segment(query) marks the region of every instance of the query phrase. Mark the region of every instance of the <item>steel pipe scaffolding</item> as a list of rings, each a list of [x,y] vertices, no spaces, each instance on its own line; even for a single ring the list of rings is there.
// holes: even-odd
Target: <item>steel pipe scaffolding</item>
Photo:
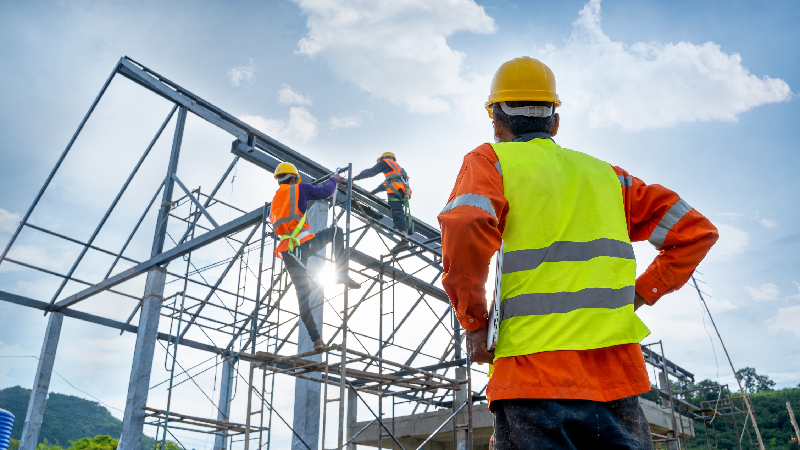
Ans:
[[[404,237],[393,229],[389,204],[350,182],[342,184],[323,208],[308,208],[322,226],[340,226],[344,231],[349,274],[365,286],[357,290],[344,289],[330,297],[320,278],[312,278],[320,300],[315,309],[327,347],[322,352],[302,351],[304,328],[292,304],[294,289],[281,260],[271,256],[274,246],[268,203],[249,211],[219,197],[219,190],[243,162],[271,173],[280,162],[293,162],[305,179],[322,184],[334,172],[238,119],[130,58],[121,57],[2,253],[0,264],[14,265],[61,281],[48,299],[35,299],[0,289],[0,300],[39,310],[56,318],[59,326],[49,326],[46,333],[37,391],[32,397],[22,448],[31,450],[36,444],[63,317],[81,320],[137,335],[119,449],[139,449],[145,431],[163,444],[187,433],[213,434],[213,448],[271,448],[275,427],[292,433],[292,448],[351,448],[358,405],[362,405],[387,436],[393,436],[388,412],[403,404],[419,407],[467,410],[480,399],[479,392],[461,395],[470,385],[466,359],[461,356],[461,333],[439,281],[443,272],[439,230],[415,218],[409,248],[397,256],[388,251]],[[30,220],[51,185],[99,103],[118,75],[170,102],[172,108],[114,198],[88,239],[81,239]],[[175,123],[166,173],[119,251],[106,248],[97,239],[141,172],[167,128]],[[230,164],[215,183],[193,188],[183,181],[194,178],[179,171],[186,124],[190,114],[231,135]],[[80,246],[68,272],[62,273],[40,265],[15,252],[21,234],[38,233]],[[181,410],[182,399],[175,388],[190,381],[215,407],[209,417]],[[274,404],[275,393],[291,379],[297,384],[295,401],[302,401],[305,409],[283,410]],[[148,218],[155,216],[155,232],[147,260],[130,257],[137,236],[147,232]],[[100,279],[80,279],[78,268],[95,254],[105,255],[114,261],[97,271],[106,275]],[[96,309],[90,299],[103,295],[103,301],[132,306],[125,322]],[[198,257],[218,245],[229,248],[232,256],[197,267]],[[181,348],[210,353],[211,360],[187,368]],[[195,377],[221,366],[220,385],[202,386]],[[151,372],[162,349],[168,379],[151,382]],[[237,386],[245,386],[247,408],[243,415],[232,402]],[[166,404],[151,404],[150,389],[167,386]],[[322,271],[331,260],[323,253],[316,255],[316,267]],[[146,288],[140,295],[130,294],[144,279]],[[235,213],[232,220],[222,220],[222,210]],[[453,442],[456,448],[468,448],[469,442]],[[353,166],[345,164],[346,176],[350,180]],[[219,399],[208,397],[218,390]],[[173,230],[183,227],[178,238]]]
[[[0,255],[0,264],[56,280],[57,288],[45,298],[33,298],[0,289],[0,300],[50,314],[20,449],[35,449],[61,331],[74,319],[136,335],[119,450],[140,450],[143,435],[154,436],[164,449],[167,440],[185,448],[178,436],[212,436],[207,442],[214,449],[271,449],[280,430],[281,446],[300,450],[355,449],[356,444],[397,448],[472,449],[489,441],[485,435],[473,437],[474,421],[486,422],[485,376],[473,380],[472,372],[485,373],[463,356],[462,333],[440,281],[443,273],[440,230],[414,217],[414,233],[407,237],[394,230],[389,204],[352,183],[352,163],[343,161],[337,171],[328,169],[126,56],[119,60]],[[81,224],[93,230],[85,240],[31,219],[33,212],[48,207],[40,199],[59,185],[52,183],[111,84],[121,77],[166,101],[170,110],[98,222]],[[296,307],[296,292],[283,262],[273,254],[275,246],[266,198],[249,207],[219,194],[226,183],[232,184],[242,163],[266,178],[282,162],[291,162],[310,183],[324,183],[335,171],[347,175],[330,200],[308,205],[308,221],[317,230],[338,225],[344,233],[347,272],[363,286],[358,289],[326,285],[324,277],[334,253],[325,249],[310,259],[313,316],[327,347],[314,351]],[[228,134],[232,144],[219,152],[232,159],[221,175],[204,186],[188,183],[197,178],[180,170],[189,117]],[[58,240],[80,249],[63,273],[27,258],[19,241],[21,236]],[[147,205],[135,221],[125,221],[127,237],[114,249],[99,238],[117,212],[119,203],[134,195],[129,187],[141,180],[150,188],[138,204]],[[148,179],[142,175],[170,124],[175,124],[166,169]],[[695,376],[645,345],[645,360],[668,376],[691,381]],[[662,440],[672,446],[695,431],[671,414],[664,422]],[[400,431],[403,419],[425,416],[425,432],[412,438]],[[186,406],[197,398],[213,406],[207,416]],[[678,402],[667,383],[660,393],[669,407]],[[153,368],[160,369],[162,354],[166,379],[152,380]],[[411,244],[396,255],[390,250],[403,238]],[[294,388],[293,407],[279,400]],[[155,388],[165,389],[164,398],[151,398]],[[108,191],[110,186],[98,185],[93,189]],[[106,274],[90,280],[86,274]],[[203,376],[214,373],[213,383]],[[91,270],[78,270],[91,263]]]

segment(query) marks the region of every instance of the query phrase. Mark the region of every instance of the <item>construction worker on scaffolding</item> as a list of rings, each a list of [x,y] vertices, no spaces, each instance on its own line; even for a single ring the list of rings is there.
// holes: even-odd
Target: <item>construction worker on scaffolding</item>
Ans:
[[[659,185],[648,185],[621,169],[583,153],[563,148],[554,142],[561,121],[554,109],[561,105],[552,71],[538,60],[523,56],[502,64],[493,79],[486,109],[493,120],[495,143],[481,145],[466,155],[447,204],[438,217],[442,232],[443,283],[461,325],[466,329],[467,351],[472,362],[493,364],[486,392],[494,418],[494,444],[498,450],[522,449],[601,448],[652,449],[650,429],[636,396],[652,389],[639,343],[650,332],[634,311],[643,305],[653,305],[661,296],[681,288],[719,237],[711,222],[681,199],[680,195]],[[493,352],[487,348],[488,318],[485,286],[489,270],[488,262],[499,249],[502,253],[498,334]],[[660,253],[637,280],[632,241],[649,240]]]
[[[322,187],[304,182],[293,164],[285,162],[279,164],[275,171],[275,177],[278,181],[279,185],[270,207],[270,219],[275,237],[278,242],[274,252],[277,257],[282,259],[295,287],[299,305],[300,318],[307,330],[315,350],[324,349],[324,343],[313,319],[309,305],[310,286],[313,279],[306,266],[309,257],[324,249],[327,244],[333,242],[334,250],[336,284],[346,284],[351,289],[358,289],[361,285],[348,277],[345,261],[344,241],[342,229],[336,225],[315,233],[310,233],[306,217],[308,202],[327,199],[334,195],[338,184],[344,180],[339,174],[333,174]]]
[[[413,233],[413,221],[410,213],[409,202],[411,192],[408,174],[397,162],[395,155],[391,152],[385,152],[377,159],[377,163],[372,167],[364,170],[353,178],[354,181],[369,178],[381,173],[385,175],[384,182],[372,191],[373,195],[385,190],[387,194],[387,198],[391,211],[391,215],[395,229],[405,236]],[[399,243],[392,249],[392,253],[396,253],[408,247],[409,243],[406,239],[401,239]]]

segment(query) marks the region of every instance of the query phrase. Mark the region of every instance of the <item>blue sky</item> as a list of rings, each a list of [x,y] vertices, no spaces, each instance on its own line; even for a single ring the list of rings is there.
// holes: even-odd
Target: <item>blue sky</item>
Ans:
[[[722,237],[700,269],[712,311],[736,367],[753,366],[785,387],[800,384],[800,361],[796,358],[800,337],[800,233],[798,229],[798,113],[800,6],[797,2],[645,1],[605,1],[521,2],[456,0],[375,2],[298,0],[261,2],[3,2],[0,14],[0,243],[5,243],[119,57],[125,54],[331,168],[353,162],[357,170],[367,166],[382,151],[393,151],[411,175],[415,194],[414,213],[431,224],[446,200],[464,153],[492,138],[489,118],[481,107],[497,65],[520,54],[538,57],[553,68],[563,103],[558,143],[619,165],[646,182],[671,187],[718,226]],[[87,238],[84,216],[101,215],[108,201],[104,186],[127,173],[112,170],[114,163],[133,161],[170,109],[163,102],[138,96],[124,82],[109,95],[129,113],[109,107],[98,116],[124,124],[111,131],[98,125],[89,139],[95,148],[64,168],[74,174],[57,187],[68,193],[48,200],[39,221]],[[75,323],[64,329],[74,344],[62,346],[56,369],[78,386],[122,409],[133,344],[131,337]],[[663,339],[669,357],[701,378],[717,378],[717,366],[697,296],[686,287],[640,314],[654,333],[647,341]],[[40,313],[0,303],[0,355],[38,355],[46,320]],[[43,281],[4,264],[0,266],[0,289],[49,300]],[[0,386],[31,385],[35,359],[0,359]],[[220,160],[181,160],[197,173],[220,172],[229,149],[216,147]],[[29,242],[29,256],[69,267],[46,242]],[[235,191],[245,201],[256,205],[272,195],[256,183]],[[640,272],[656,254],[647,244],[636,244]],[[719,379],[731,383],[725,360],[719,359]],[[221,142],[225,140],[210,132],[192,143]],[[56,379],[55,391],[79,394]]]

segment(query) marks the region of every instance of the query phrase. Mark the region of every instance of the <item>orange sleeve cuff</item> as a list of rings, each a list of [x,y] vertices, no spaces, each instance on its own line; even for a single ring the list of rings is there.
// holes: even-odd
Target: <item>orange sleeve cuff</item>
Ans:
[[[484,317],[472,317],[467,315],[463,315],[456,310],[456,317],[460,324],[462,328],[468,331],[475,331],[484,328],[488,327],[488,311]]]
[[[668,292],[669,288],[668,286],[652,274],[647,271],[637,278],[635,285],[635,291],[650,305],[654,304],[664,295]]]

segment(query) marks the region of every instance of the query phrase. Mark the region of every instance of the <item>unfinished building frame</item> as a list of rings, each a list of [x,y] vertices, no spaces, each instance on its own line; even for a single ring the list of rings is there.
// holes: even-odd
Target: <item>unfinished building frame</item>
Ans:
[[[440,282],[443,271],[439,230],[415,218],[409,248],[396,255],[389,250],[404,237],[394,230],[388,204],[349,182],[353,165],[333,171],[320,165],[133,60],[120,58],[0,256],[0,264],[12,264],[59,278],[61,283],[47,302],[0,290],[0,300],[44,311],[49,318],[24,428],[21,450],[33,450],[36,446],[64,316],[137,334],[119,445],[120,450],[139,450],[145,426],[154,427],[158,441],[175,440],[174,430],[211,434],[215,449],[271,449],[273,425],[280,423],[292,432],[292,449],[325,450],[335,435],[336,449],[353,448],[358,444],[405,449],[481,448],[489,443],[486,432],[473,436],[478,413],[487,414],[483,389],[473,390],[472,369],[461,348],[462,334]],[[83,241],[34,223],[29,219],[109,86],[118,74],[174,104],[89,238]],[[312,233],[332,225],[343,227],[348,271],[365,285],[355,298],[347,287],[333,297],[326,297],[322,282],[315,278],[309,305],[326,341],[325,349],[315,350],[297,314],[284,307],[293,285],[281,260],[272,255],[275,245],[268,217],[269,203],[248,212],[218,197],[219,189],[242,160],[272,173],[280,162],[292,162],[311,183],[324,183],[334,172],[347,173],[348,182],[340,185],[331,201],[309,203],[307,214]],[[169,123],[175,123],[166,174],[119,251],[100,247],[94,242]],[[177,174],[186,121],[189,112],[231,135],[232,160],[211,189],[188,188]],[[81,247],[68,273],[59,273],[12,255],[15,243],[23,231],[42,233]],[[81,302],[102,293],[131,299],[136,303],[125,322],[76,308]],[[188,414],[173,402],[173,388],[191,381],[214,406],[216,419]],[[147,403],[157,343],[163,347],[168,374],[166,407],[156,409]],[[125,255],[150,212],[157,213],[149,259],[141,261]],[[75,273],[85,257],[93,252],[114,258],[101,280],[80,280]],[[409,417],[426,417],[428,427],[422,436],[396,435],[402,417],[394,415],[399,404],[411,409]],[[674,397],[667,382],[659,393],[667,398],[672,436],[654,434],[655,440],[673,444],[693,433],[677,434],[684,421],[673,412]],[[274,403],[276,388],[288,377],[295,379],[292,424]],[[217,242],[227,244],[234,256],[197,268],[192,255]],[[645,360],[668,376],[684,379],[693,375],[643,345]],[[212,368],[221,370],[217,398],[212,399],[193,377]],[[247,391],[247,408],[242,423],[231,420],[234,385],[241,383]],[[179,356],[184,347],[208,353],[213,366],[184,367]],[[431,328],[400,342],[398,336],[421,313],[434,323]],[[308,269],[319,272],[333,259],[323,252],[309,258]],[[124,292],[125,283],[145,277],[142,296]],[[215,208],[225,207],[239,215],[225,224],[215,219]],[[356,413],[359,403],[369,412],[370,421],[358,423]],[[377,317],[365,317],[366,304],[375,306]],[[181,236],[172,236],[167,228],[182,225]],[[324,320],[323,309],[334,313],[332,320]],[[215,269],[216,281],[203,277]],[[420,365],[423,356],[433,363]]]

